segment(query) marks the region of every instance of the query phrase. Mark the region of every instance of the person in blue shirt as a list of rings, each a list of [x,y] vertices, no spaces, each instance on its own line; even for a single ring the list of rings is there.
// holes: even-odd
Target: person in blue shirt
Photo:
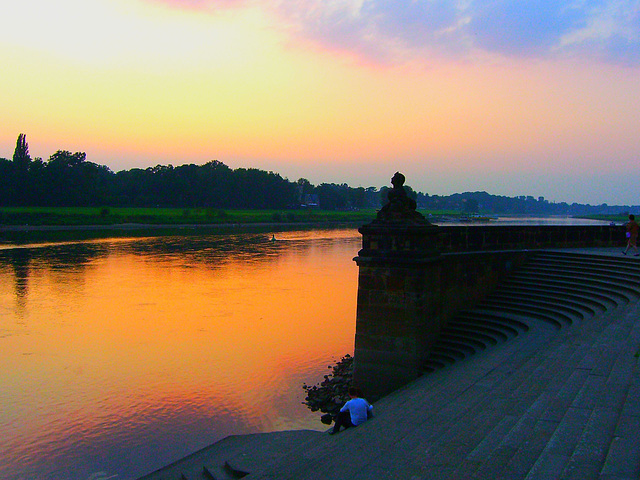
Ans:
[[[350,387],[348,391],[350,398],[340,410],[339,414],[335,417],[335,423],[333,429],[330,433],[334,434],[339,432],[342,427],[346,428],[358,426],[363,423],[372,416],[373,406],[361,397],[361,391],[356,387]]]

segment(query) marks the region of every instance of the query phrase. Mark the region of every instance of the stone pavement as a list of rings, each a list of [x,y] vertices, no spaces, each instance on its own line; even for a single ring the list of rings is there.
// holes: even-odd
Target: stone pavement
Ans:
[[[637,299],[559,330],[543,323],[504,343],[424,376],[375,403],[376,418],[354,429],[350,429],[333,436],[317,432],[296,432],[296,437],[284,438],[287,432],[235,438],[236,449],[224,448],[224,441],[201,452],[197,464],[202,465],[202,458],[218,455],[226,460],[226,466],[217,473],[200,468],[175,476],[179,465],[152,474],[144,479],[241,478],[244,472],[250,472],[246,479],[311,480],[544,479],[640,479],[640,377],[638,367],[640,344],[640,304]],[[618,256],[637,263],[640,259],[622,256],[619,249],[588,249],[590,254]]]

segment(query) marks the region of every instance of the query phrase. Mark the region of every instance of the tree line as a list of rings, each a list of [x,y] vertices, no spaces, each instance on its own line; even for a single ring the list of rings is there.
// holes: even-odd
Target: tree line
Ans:
[[[351,188],[346,185],[324,184],[315,186],[305,179],[292,182],[276,173],[252,168],[232,169],[220,161],[214,160],[201,165],[187,164],[179,166],[161,165],[144,169],[136,168],[114,172],[105,166],[88,161],[84,152],[57,151],[46,161],[30,157],[26,136],[20,133],[12,160],[0,158],[0,206],[113,206],[254,209],[281,209],[298,207],[306,202],[324,209],[364,208],[368,197],[364,188]]]
[[[273,172],[250,168],[232,169],[216,159],[203,165],[185,164],[180,166],[160,165],[144,169],[136,168],[114,172],[107,167],[88,161],[84,152],[57,151],[44,161],[40,158],[31,159],[25,134],[19,134],[12,160],[0,157],[0,206],[76,206],[165,207],[235,209],[279,209],[307,207],[334,210],[377,208],[385,201],[387,187],[351,187],[346,184],[324,183],[315,186],[303,178],[293,182]],[[602,205],[596,206],[549,202],[541,197],[536,199],[530,196],[510,197],[491,195],[485,192],[471,192],[442,196],[413,191],[410,187],[406,187],[421,209],[457,211],[462,213],[565,214],[621,213],[622,207]]]

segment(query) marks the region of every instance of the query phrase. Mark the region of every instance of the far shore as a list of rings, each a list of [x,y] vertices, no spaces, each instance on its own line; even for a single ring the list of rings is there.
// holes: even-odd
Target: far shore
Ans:
[[[50,243],[87,241],[114,238],[128,238],[174,236],[193,236],[214,234],[254,233],[277,234],[283,231],[319,229],[350,228],[355,229],[369,221],[355,221],[298,222],[265,222],[225,223],[163,224],[129,223],[102,225],[97,224],[75,225],[0,225],[0,248],[4,249],[8,247],[41,243]]]
[[[244,228],[253,227],[278,229],[284,227],[289,228],[298,226],[305,227],[318,227],[316,228],[358,225],[364,223],[357,221],[337,221],[335,222],[294,222],[284,223],[266,222],[244,223],[178,224],[154,224],[132,223],[101,225],[90,224],[82,225],[8,225],[4,226],[0,225],[0,232],[58,231],[110,230],[126,231],[131,230],[178,229],[215,229]]]

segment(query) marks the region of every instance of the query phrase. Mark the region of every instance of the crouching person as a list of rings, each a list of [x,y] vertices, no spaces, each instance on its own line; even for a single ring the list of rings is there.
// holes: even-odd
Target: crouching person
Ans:
[[[340,410],[339,414],[335,417],[335,423],[331,433],[334,434],[339,432],[341,427],[347,428],[357,426],[365,422],[367,419],[372,417],[373,410],[373,406],[361,397],[361,393],[359,389],[355,387],[350,387],[348,393],[350,398]]]

